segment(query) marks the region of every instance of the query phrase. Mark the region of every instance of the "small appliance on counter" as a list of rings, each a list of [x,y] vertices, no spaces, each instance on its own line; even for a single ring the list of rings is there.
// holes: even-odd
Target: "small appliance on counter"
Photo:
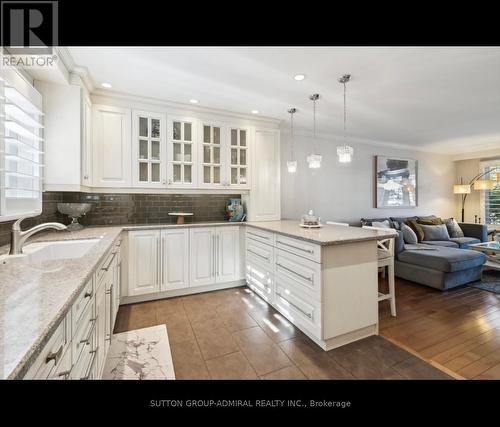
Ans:
[[[320,221],[320,217],[315,216],[313,212],[313,210],[309,210],[308,213],[302,216],[301,222],[299,225],[304,228],[320,228],[322,225]]]
[[[78,222],[78,218],[84,215],[91,210],[92,206],[90,203],[58,203],[57,206],[59,212],[63,214],[68,215],[72,220],[71,224],[67,226],[67,231],[76,231],[81,229],[84,227]]]
[[[241,199],[237,198],[233,198],[226,201],[226,212],[229,218],[229,222],[241,222],[245,220],[246,216],[244,212],[244,208],[241,202]]]

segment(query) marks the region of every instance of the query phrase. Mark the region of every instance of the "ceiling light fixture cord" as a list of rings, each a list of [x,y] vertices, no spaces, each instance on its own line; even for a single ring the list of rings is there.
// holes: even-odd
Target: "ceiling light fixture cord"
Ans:
[[[346,98],[346,81],[343,82],[344,90],[344,147],[346,144],[346,125],[347,117]]]
[[[295,111],[295,109],[291,109],[290,111],[291,117],[291,159],[293,162],[294,158],[294,143],[293,124],[293,115]]]

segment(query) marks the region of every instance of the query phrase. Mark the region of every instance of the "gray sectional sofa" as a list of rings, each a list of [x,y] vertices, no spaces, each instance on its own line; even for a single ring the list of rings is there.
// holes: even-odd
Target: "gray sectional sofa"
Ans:
[[[487,241],[487,226],[480,224],[458,223],[465,236],[444,241],[422,241],[421,243],[434,246],[433,250],[411,249],[405,249],[405,243],[400,228],[407,218],[392,218],[366,219],[361,220],[361,225],[371,225],[375,221],[381,222],[389,220],[390,226],[398,231],[395,247],[395,276],[441,290],[446,290],[481,279],[482,267],[486,260],[485,254],[467,248],[471,244]],[[410,217],[414,219],[426,219],[430,217]]]

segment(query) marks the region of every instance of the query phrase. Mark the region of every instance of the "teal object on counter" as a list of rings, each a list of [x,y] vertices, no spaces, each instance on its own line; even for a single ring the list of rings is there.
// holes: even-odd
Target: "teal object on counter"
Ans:
[[[235,198],[227,200],[226,205],[226,212],[229,217],[229,221],[232,222],[238,222],[243,220],[244,218],[244,209],[240,199],[238,198]]]

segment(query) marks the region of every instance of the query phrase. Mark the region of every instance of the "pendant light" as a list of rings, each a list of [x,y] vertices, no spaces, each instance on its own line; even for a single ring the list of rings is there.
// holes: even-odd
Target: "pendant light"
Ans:
[[[307,161],[310,169],[316,169],[321,167],[321,163],[322,157],[321,155],[313,152],[307,157]],[[313,135],[314,139],[313,148],[315,148],[316,142],[316,102],[320,96],[319,94],[313,94],[308,98],[313,101]]]
[[[341,163],[351,163],[353,154],[354,151],[352,147],[347,145],[346,140],[346,124],[347,120],[346,97],[346,84],[350,81],[351,75],[345,74],[337,80],[344,85],[344,137],[343,135],[344,143],[342,146],[338,146],[337,149],[338,161]]]
[[[287,161],[287,169],[289,173],[295,173],[297,169],[297,162],[294,158],[294,144],[293,123],[293,116],[295,112],[296,114],[296,108],[291,108],[287,111],[290,115],[290,124],[291,146],[291,160]]]

